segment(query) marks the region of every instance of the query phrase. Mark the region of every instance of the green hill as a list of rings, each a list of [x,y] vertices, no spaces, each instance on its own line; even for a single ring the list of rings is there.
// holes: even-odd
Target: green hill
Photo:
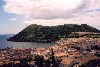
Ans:
[[[54,26],[45,26],[33,24],[31,25],[30,25],[20,32],[12,37],[11,37],[8,39],[6,40],[10,41],[23,42],[53,42],[57,40],[61,37],[69,37],[72,32],[98,32],[96,33],[100,32],[99,30],[86,24],[76,25],[78,24],[69,24]]]

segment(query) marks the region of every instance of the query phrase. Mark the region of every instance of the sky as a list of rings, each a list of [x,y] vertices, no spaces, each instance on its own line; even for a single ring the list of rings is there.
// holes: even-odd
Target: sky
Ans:
[[[0,34],[16,34],[22,30],[26,27],[31,24],[36,24],[46,26],[53,26],[67,24],[87,24],[92,26],[100,30],[100,0],[0,0]]]

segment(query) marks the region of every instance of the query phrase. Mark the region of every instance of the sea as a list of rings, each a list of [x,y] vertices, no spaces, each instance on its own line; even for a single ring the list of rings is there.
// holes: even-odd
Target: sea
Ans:
[[[0,49],[4,49],[5,48],[13,46],[11,47],[16,48],[45,48],[50,47],[55,45],[57,43],[41,43],[27,42],[15,42],[5,40],[11,37],[15,35],[11,34],[3,34],[5,35],[0,35]]]

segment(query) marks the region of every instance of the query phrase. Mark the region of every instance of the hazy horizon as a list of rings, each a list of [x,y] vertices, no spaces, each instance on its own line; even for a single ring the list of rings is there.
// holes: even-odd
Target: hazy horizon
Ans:
[[[46,26],[53,26],[58,25],[71,24],[69,23],[74,24],[87,24],[100,30],[100,22],[99,24],[100,18],[100,0],[0,0],[0,34],[16,34],[22,30],[26,27],[31,24],[34,24]]]

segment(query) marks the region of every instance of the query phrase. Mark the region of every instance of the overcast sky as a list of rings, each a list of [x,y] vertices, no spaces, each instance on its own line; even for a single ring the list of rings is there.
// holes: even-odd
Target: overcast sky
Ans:
[[[100,29],[100,0],[0,0],[0,34],[15,34],[19,32],[27,26],[31,24],[35,24],[49,26],[68,24],[70,23],[73,24],[87,24],[97,28]]]

